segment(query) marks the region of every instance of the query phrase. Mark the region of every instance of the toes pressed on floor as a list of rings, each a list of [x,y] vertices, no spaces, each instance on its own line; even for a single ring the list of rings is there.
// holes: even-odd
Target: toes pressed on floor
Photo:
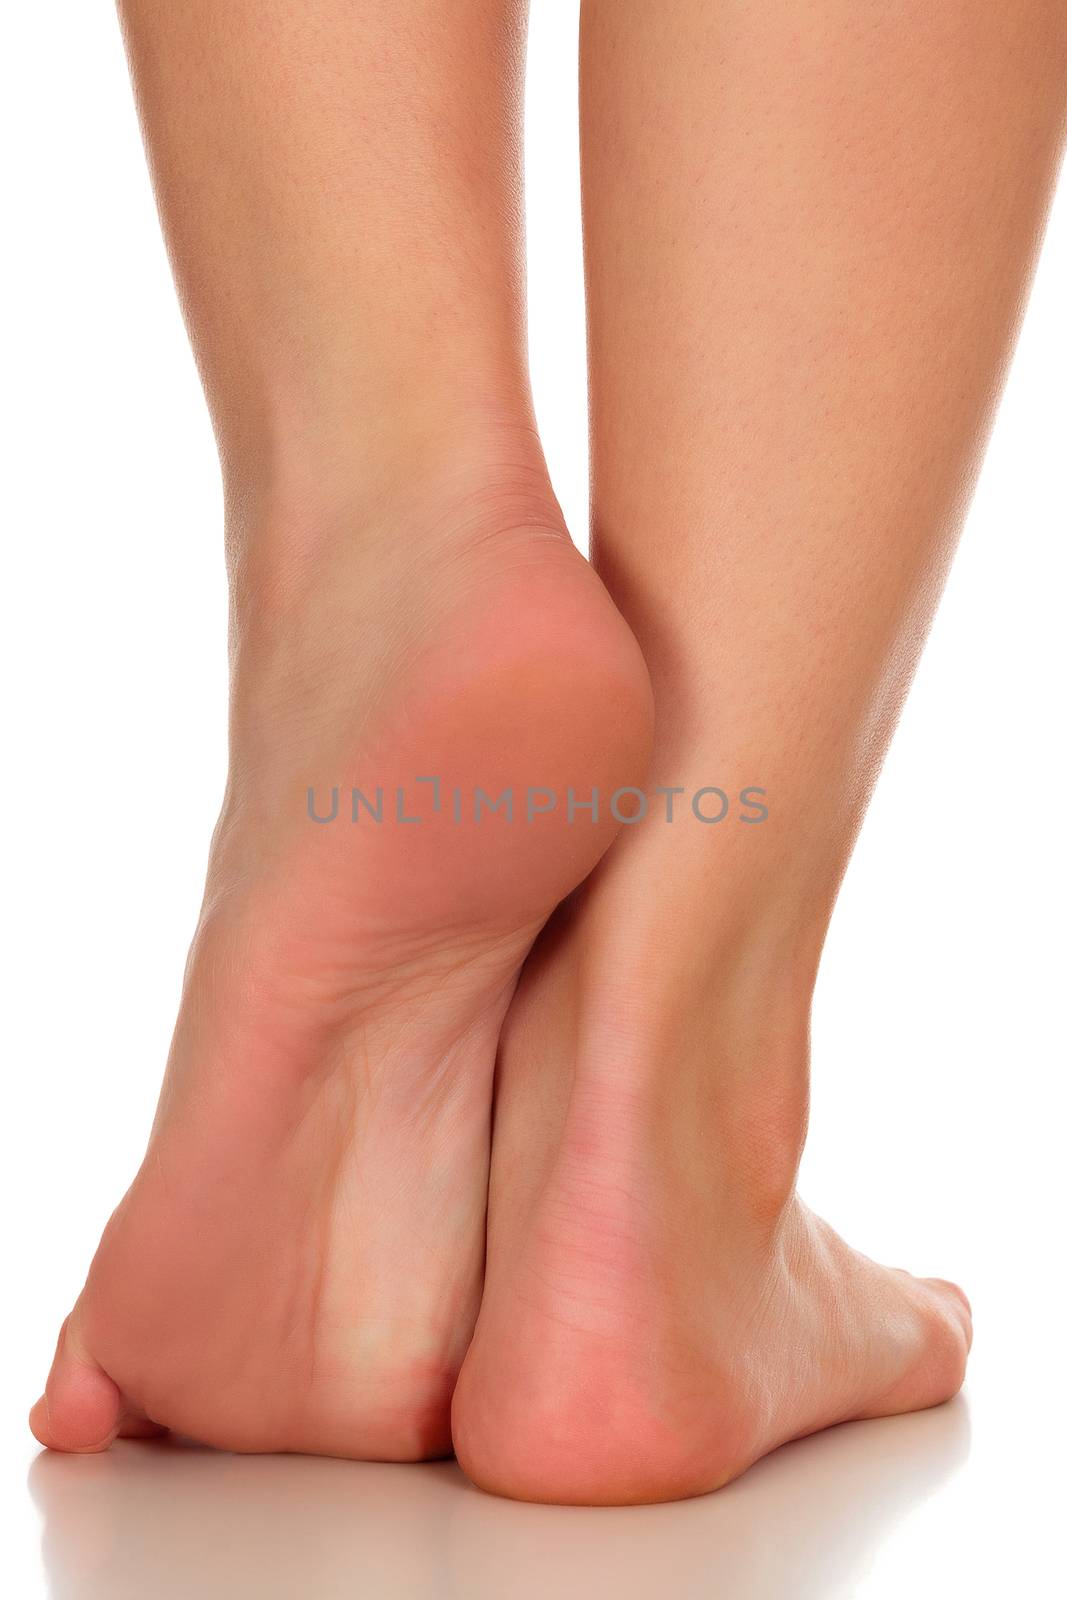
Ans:
[[[107,1375],[97,1368],[66,1362],[60,1368],[57,1360],[58,1370],[54,1369],[46,1393],[36,1404],[30,1414],[30,1428],[39,1442],[51,1449],[73,1453],[94,1453],[107,1449],[119,1433],[123,1410],[120,1392]]]
[[[113,1381],[80,1347],[69,1317],[62,1325],[45,1392],[32,1409],[29,1420],[31,1430],[40,1443],[51,1449],[71,1453],[96,1453],[107,1449],[119,1434],[126,1419],[126,1409],[121,1391]]]

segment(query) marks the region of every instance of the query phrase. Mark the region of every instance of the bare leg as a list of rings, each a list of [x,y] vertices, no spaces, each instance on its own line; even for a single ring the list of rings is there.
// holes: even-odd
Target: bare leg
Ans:
[[[720,1485],[780,1442],[839,1420],[929,1406],[953,1394],[962,1380],[971,1322],[960,1290],[880,1268],[854,1253],[797,1201],[794,1185],[806,1124],[810,995],[834,897],[939,592],[1010,347],[1058,156],[1067,97],[1067,14],[1059,0],[1023,0],[1010,7],[784,0],[762,5],[696,0],[584,0],[583,80],[594,461],[595,562],[644,646],[658,703],[653,784],[687,786],[673,827],[653,820],[627,834],[529,965],[506,1028],[494,1144],[487,1293],[453,1413],[459,1457],[481,1483],[522,1497],[603,1501],[685,1496]],[[721,826],[699,823],[687,803],[700,784],[722,785],[734,807]],[[767,789],[768,822],[744,825],[737,797],[746,784]]]
[[[639,772],[648,749],[648,679],[632,637],[564,531],[532,426],[524,365],[517,134],[524,12],[514,0],[123,0],[124,21],[166,232],[220,444],[233,598],[232,767],[160,1108],[144,1165],[108,1227],[32,1421],[39,1439],[60,1449],[100,1450],[116,1435],[166,1426],[221,1446],[403,1458],[448,1450],[451,1389],[474,1322],[482,1274],[490,1099],[497,1033],[525,952],[553,905],[583,877],[611,838],[605,822],[521,813],[524,788],[611,785]],[[472,811],[477,786],[494,802],[510,787],[521,815]],[[378,810],[352,822],[353,786]]]

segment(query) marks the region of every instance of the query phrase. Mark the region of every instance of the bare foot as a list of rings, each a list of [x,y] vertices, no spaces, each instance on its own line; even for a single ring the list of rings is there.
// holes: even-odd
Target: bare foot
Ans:
[[[235,627],[231,773],[157,1118],[142,1169],[108,1225],[82,1294],[63,1328],[46,1392],[30,1419],[39,1441],[62,1451],[100,1451],[115,1437],[170,1429],[219,1447],[405,1460],[448,1452],[450,1394],[474,1324],[482,1279],[491,1089],[499,1028],[526,952],[548,913],[587,873],[612,838],[611,813],[565,812],[564,793],[640,782],[651,722],[647,676],[635,644],[595,575],[569,542],[539,465],[515,466],[513,449],[476,468],[459,459],[390,497],[321,516],[299,528],[266,527],[234,548]],[[352,787],[382,813],[351,820]],[[560,796],[554,813],[542,792],[525,812],[528,787]],[[510,788],[514,809],[489,809]]]
[[[783,977],[765,951],[736,943],[716,961],[696,952],[698,919],[683,915],[684,891],[670,888],[678,863],[663,856],[644,881],[657,883],[657,909],[631,915],[631,931],[619,933],[621,905],[642,903],[615,851],[572,907],[558,916],[527,966],[502,1038],[490,1197],[487,1280],[477,1330],[456,1391],[452,1416],[457,1456],[478,1485],[519,1499],[590,1504],[645,1502],[694,1496],[725,1484],[777,1445],[836,1423],[930,1407],[952,1397],[962,1381],[970,1337],[969,1306],[956,1286],[882,1268],[850,1249],[796,1199],[793,1182],[804,1136],[808,991]],[[647,835],[650,856],[662,848]]]

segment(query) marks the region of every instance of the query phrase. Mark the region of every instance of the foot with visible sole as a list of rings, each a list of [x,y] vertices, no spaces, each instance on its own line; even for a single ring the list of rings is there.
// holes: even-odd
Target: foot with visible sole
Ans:
[[[622,1504],[685,1498],[721,1487],[778,1445],[837,1423],[927,1408],[951,1398],[962,1383],[971,1334],[969,1305],[956,1286],[880,1267],[852,1250],[801,1204],[793,1190],[806,1113],[808,988],[790,982],[755,944],[695,960],[702,906],[686,908],[687,877],[650,834],[632,852],[626,839],[550,926],[526,968],[502,1037],[490,1192],[487,1276],[478,1326],[453,1399],[453,1430],[459,1462],[479,1486],[513,1498],[557,1503]],[[641,872],[628,866],[642,852],[653,859]],[[639,881],[656,882],[656,896],[637,893]],[[624,928],[622,906],[635,908]]]
[[[298,531],[265,527],[236,548],[231,772],[159,1108],[143,1166],[107,1227],[84,1289],[63,1328],[45,1394],[30,1418],[37,1439],[58,1451],[98,1452],[115,1438],[171,1430],[221,1448],[401,1460],[447,1454],[451,1392],[474,1325],[482,1281],[492,1082],[499,1030],[526,952],[553,907],[582,880],[612,840],[611,813],[567,812],[562,796],[640,783],[649,743],[650,689],[637,646],[592,570],[571,545],[538,463],[518,469],[512,452],[405,487],[392,504],[336,509]]]

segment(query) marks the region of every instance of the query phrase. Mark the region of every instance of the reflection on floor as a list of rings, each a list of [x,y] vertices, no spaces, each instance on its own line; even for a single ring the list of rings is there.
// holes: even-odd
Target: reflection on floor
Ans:
[[[396,1467],[297,1457],[235,1457],[173,1443],[120,1445],[104,1457],[39,1456],[30,1471],[30,1488],[44,1522],[43,1549],[51,1600],[363,1600],[535,1600],[610,1595],[620,1600],[720,1596],[732,1600],[843,1600],[891,1527],[944,1483],[968,1455],[969,1431],[965,1403],[960,1401],[918,1416],[852,1425],[788,1446],[717,1495],[677,1505],[606,1511],[529,1506],[494,1500],[469,1486],[453,1464]]]

